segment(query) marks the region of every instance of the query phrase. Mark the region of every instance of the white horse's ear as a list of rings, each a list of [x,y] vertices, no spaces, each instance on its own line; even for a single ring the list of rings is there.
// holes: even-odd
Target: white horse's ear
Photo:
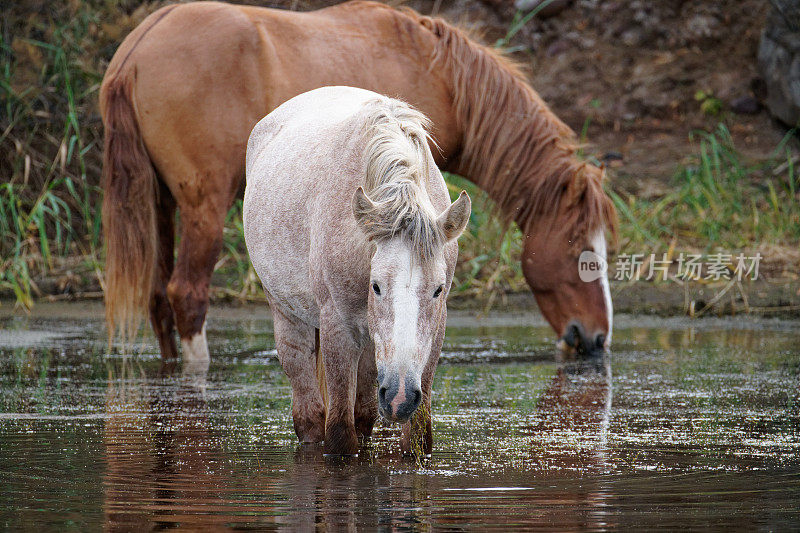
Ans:
[[[447,241],[457,239],[465,229],[470,217],[471,209],[471,200],[468,194],[463,189],[457,200],[450,205],[444,212],[439,215],[437,222],[441,230]]]
[[[354,216],[358,225],[363,228],[364,228],[370,225],[370,220],[375,210],[375,203],[370,200],[361,186],[359,186],[353,196],[352,207]]]

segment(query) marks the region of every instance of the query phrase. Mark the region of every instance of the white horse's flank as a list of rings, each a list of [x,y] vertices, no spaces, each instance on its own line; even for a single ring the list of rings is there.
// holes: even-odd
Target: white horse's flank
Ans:
[[[248,142],[244,207],[244,229],[248,250],[273,312],[278,356],[292,384],[294,425],[300,441],[317,442],[324,439],[327,453],[356,453],[358,432],[369,435],[379,410],[387,419],[404,422],[421,411],[421,424],[405,424],[402,443],[404,449],[416,448],[412,441],[421,441],[423,451],[430,451],[430,389],[443,338],[446,315],[445,302],[457,256],[456,240],[468,221],[470,204],[465,192],[451,206],[447,189],[429,151],[425,117],[403,103],[368,91],[346,87],[325,87],[294,97],[257,123]],[[316,377],[322,367],[328,396],[326,403]],[[376,377],[380,388],[375,396]]]

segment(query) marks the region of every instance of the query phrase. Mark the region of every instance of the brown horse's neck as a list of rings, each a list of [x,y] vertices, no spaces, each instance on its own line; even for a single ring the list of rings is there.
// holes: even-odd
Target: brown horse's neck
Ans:
[[[551,112],[514,64],[494,50],[469,39],[459,30],[438,19],[421,20],[439,39],[434,55],[434,62],[450,72],[454,112],[461,131],[461,146],[456,158],[448,165],[449,169],[471,180],[487,193],[507,220],[514,220],[524,233],[528,233],[538,220],[546,220],[551,225],[566,192],[571,192],[567,222],[576,225],[574,234],[584,233],[602,225],[613,228],[613,210],[601,187],[602,171],[577,159],[574,132]]]

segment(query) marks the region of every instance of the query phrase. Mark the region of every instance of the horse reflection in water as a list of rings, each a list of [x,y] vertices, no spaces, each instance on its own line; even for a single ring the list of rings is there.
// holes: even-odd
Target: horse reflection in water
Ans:
[[[104,477],[106,530],[113,531],[148,530],[178,526],[194,530],[221,530],[247,527],[297,531],[325,529],[396,529],[495,525],[500,515],[508,525],[565,529],[614,527],[613,519],[605,514],[607,497],[612,493],[599,474],[608,470],[606,439],[612,395],[610,366],[583,362],[560,365],[538,402],[532,426],[521,428],[530,445],[513,453],[528,466],[511,473],[478,464],[457,475],[436,472],[437,463],[448,463],[447,456],[433,457],[423,470],[389,444],[376,441],[357,458],[324,457],[319,446],[266,446],[245,441],[217,420],[225,415],[208,406],[203,377],[151,379],[133,372],[129,366],[108,384],[105,438],[107,468]]]
[[[567,452],[575,450],[577,444],[586,453],[567,453],[556,455],[551,466],[562,469],[566,468],[601,467],[605,464],[606,444],[612,396],[611,377],[611,367],[607,360],[570,362],[561,364],[551,382],[538,403],[538,422],[532,430],[539,435],[550,435],[554,440],[547,447],[552,450],[552,445]]]
[[[439,483],[435,476],[420,474],[416,466],[408,464],[408,458],[402,459],[399,453],[377,456],[367,451],[356,457],[323,458],[318,449],[303,447],[296,452],[294,464],[288,468],[286,479],[287,512],[276,519],[285,531],[313,531],[321,525],[334,531],[345,530],[374,530],[381,528],[409,530],[434,521],[433,496]],[[393,471],[392,464],[402,470],[402,460],[406,460],[407,472]]]
[[[129,363],[124,362],[118,378],[109,380],[106,398],[106,419],[104,441],[106,449],[107,467],[104,479],[106,531],[148,530],[178,523],[191,528],[206,528],[231,521],[232,516],[214,516],[213,511],[220,508],[224,475],[220,467],[222,450],[219,440],[210,429],[209,412],[205,397],[205,380],[202,374],[175,381],[170,379],[141,381],[142,375],[137,375]]]
[[[533,451],[542,470],[565,479],[555,484],[556,490],[540,492],[531,506],[542,511],[535,523],[563,529],[599,529],[614,527],[605,511],[610,492],[603,484],[602,474],[609,471],[607,439],[612,399],[612,379],[610,363],[606,359],[599,361],[580,361],[561,364],[551,382],[539,401],[537,414],[538,422],[531,428],[534,435]]]
[[[235,446],[232,436],[213,429],[212,412],[207,405],[204,377],[151,379],[134,372],[127,362],[118,376],[109,381],[106,402],[107,419],[105,426],[106,469],[104,479],[106,531],[141,531],[181,526],[193,530],[228,530],[235,526],[276,528],[287,531],[312,530],[321,523],[334,528],[375,527],[395,523],[412,524],[427,521],[407,509],[427,500],[427,493],[418,481],[413,485],[401,476],[398,480],[382,461],[400,461],[400,452],[382,458],[380,464],[370,452],[351,459],[324,458],[318,446],[299,446],[292,458],[284,449],[256,450],[257,458],[226,451]],[[386,509],[399,508],[398,516],[387,516]],[[413,470],[404,476],[415,476]]]

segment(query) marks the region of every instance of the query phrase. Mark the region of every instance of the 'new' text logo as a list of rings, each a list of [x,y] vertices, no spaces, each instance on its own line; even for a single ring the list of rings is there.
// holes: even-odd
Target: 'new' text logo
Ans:
[[[579,257],[579,277],[584,282],[590,282],[598,279],[607,273],[608,266],[607,261],[600,255],[592,251],[583,251]]]

